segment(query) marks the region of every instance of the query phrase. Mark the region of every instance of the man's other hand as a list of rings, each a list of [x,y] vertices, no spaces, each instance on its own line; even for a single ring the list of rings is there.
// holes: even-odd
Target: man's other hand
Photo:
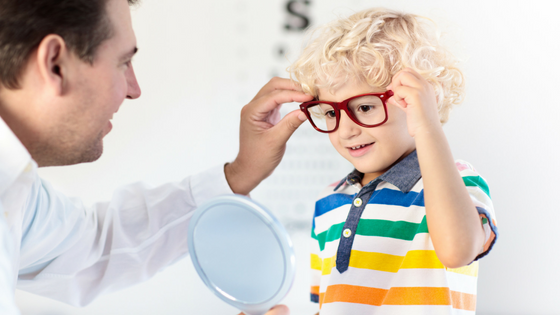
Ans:
[[[276,305],[276,306],[266,313],[265,315],[289,315],[290,313],[289,309],[287,306],[283,305]],[[245,315],[244,313],[240,313],[239,315]]]
[[[305,114],[298,109],[289,113],[280,121],[279,109],[283,103],[309,101],[313,97],[302,92],[300,87],[289,79],[273,78],[264,86],[250,103],[244,106],[241,112],[240,131],[240,149],[235,161],[225,166],[225,174],[228,182],[233,192],[239,194],[246,195],[263,180],[270,175],[280,162],[285,152],[286,143],[295,130],[306,120]]]

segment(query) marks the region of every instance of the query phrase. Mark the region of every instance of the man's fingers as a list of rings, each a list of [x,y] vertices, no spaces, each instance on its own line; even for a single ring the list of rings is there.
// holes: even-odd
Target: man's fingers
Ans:
[[[289,308],[285,305],[277,305],[274,307],[268,312],[264,315],[289,315],[290,313]]]
[[[250,108],[250,112],[254,113],[258,116],[258,120],[261,120],[268,116],[270,112],[276,108],[280,105],[284,103],[297,102],[303,102],[311,100],[312,96],[305,94],[301,92],[289,90],[278,90],[272,92],[267,95],[260,98],[254,101],[248,105]]]
[[[274,77],[261,89],[253,99],[254,100],[259,98],[276,90],[283,90],[302,91],[301,86],[293,81],[289,79]]]
[[[274,133],[276,138],[280,141],[286,143],[291,136],[301,125],[307,119],[305,115],[302,111],[298,109],[293,111],[289,113],[277,124],[272,128],[271,128],[270,132]]]
[[[268,117],[264,120],[267,122],[271,124],[271,125],[275,125],[281,120],[281,116],[280,111],[281,105],[280,105],[274,109],[271,112],[270,110]]]
[[[276,305],[265,314],[266,315],[289,315],[290,313],[289,308],[285,305]],[[245,313],[241,312],[243,313],[239,313],[238,315],[245,315]]]

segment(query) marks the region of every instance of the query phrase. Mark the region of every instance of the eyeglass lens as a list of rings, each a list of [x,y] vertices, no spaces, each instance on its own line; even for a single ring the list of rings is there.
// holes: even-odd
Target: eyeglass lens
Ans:
[[[370,95],[352,99],[348,104],[348,108],[354,119],[365,125],[373,126],[382,122],[385,120],[386,116],[382,101],[379,97]],[[336,110],[332,105],[319,103],[308,107],[309,113],[313,122],[317,128],[323,131],[330,131],[336,128],[337,122],[335,111]]]

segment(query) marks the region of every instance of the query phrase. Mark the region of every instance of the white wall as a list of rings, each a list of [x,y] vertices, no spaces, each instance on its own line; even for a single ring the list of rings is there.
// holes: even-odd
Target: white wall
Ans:
[[[489,182],[498,218],[500,237],[492,254],[482,260],[479,278],[478,314],[559,314],[560,310],[557,300],[560,284],[558,233],[559,207],[553,202],[559,189],[558,145],[560,140],[558,88],[560,23],[557,1],[485,1],[413,0],[345,1],[324,0],[312,2],[306,10],[314,26],[370,6],[383,6],[428,16],[439,23],[453,50],[464,59],[469,98],[454,111],[445,129],[456,157],[471,162]],[[138,100],[125,102],[114,120],[114,130],[106,137],[104,157],[92,164],[40,170],[43,176],[68,195],[81,196],[87,203],[110,198],[112,190],[122,184],[142,179],[155,185],[180,178],[233,159],[237,151],[239,110],[273,74],[285,75],[284,68],[290,63],[277,52],[280,47],[286,51],[288,59],[295,60],[303,43],[302,33],[284,31],[283,24],[299,20],[286,14],[286,0],[224,0],[218,1],[144,0],[142,5],[132,13],[140,50],[134,64],[144,95]],[[294,288],[286,300],[293,314],[312,314],[316,307],[308,302],[306,242],[315,194],[325,185],[343,176],[350,167],[330,146],[327,138],[305,125],[292,137],[284,160],[275,174],[252,193],[254,198],[270,207],[291,230],[300,265]],[[188,259],[169,268],[148,282],[100,299],[87,308],[76,309],[22,292],[17,293],[18,302],[25,315],[85,314],[236,314],[235,310],[213,297],[198,278]],[[296,109],[292,103],[284,108]]]

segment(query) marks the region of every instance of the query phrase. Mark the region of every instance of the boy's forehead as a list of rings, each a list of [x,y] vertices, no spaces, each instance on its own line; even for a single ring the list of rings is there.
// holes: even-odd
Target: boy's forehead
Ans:
[[[352,80],[348,82],[336,87],[336,89],[325,87],[317,89],[317,94],[316,98],[319,100],[330,101],[340,101],[357,95],[369,93],[382,93],[387,90],[378,86],[372,86],[362,81]]]

